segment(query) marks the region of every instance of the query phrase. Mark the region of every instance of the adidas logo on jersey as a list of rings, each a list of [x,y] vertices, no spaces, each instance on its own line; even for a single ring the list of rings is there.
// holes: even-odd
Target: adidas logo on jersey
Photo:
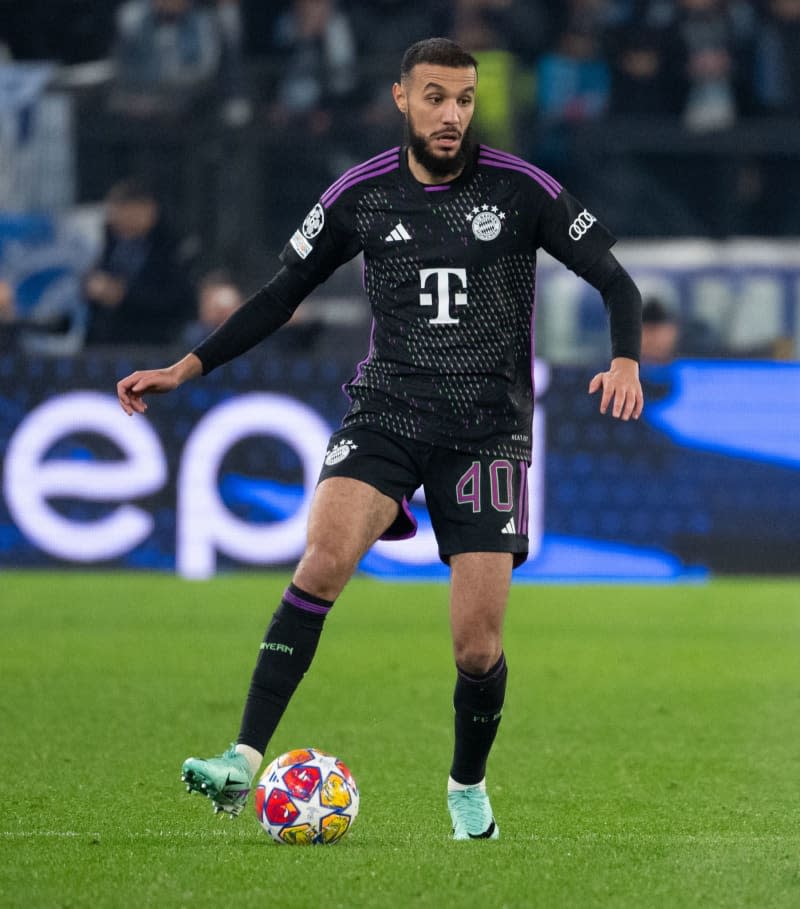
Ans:
[[[403,242],[411,240],[412,238],[405,227],[402,222],[398,222],[397,224],[390,234],[385,237],[385,242]]]
[[[504,527],[501,531],[502,534],[515,534],[517,533],[513,516]]]

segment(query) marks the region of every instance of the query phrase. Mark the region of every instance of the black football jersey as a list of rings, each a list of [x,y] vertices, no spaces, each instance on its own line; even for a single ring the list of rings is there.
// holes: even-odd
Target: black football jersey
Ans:
[[[280,255],[284,264],[315,284],[323,281],[341,264],[363,251],[364,283],[373,316],[369,350],[344,388],[351,401],[342,426],[367,425],[454,449],[507,458],[530,460],[532,411],[533,324],[536,252],[541,247],[580,276],[616,242],[608,230],[550,175],[518,157],[481,145],[457,179],[434,187],[419,183],[408,169],[406,148],[393,148],[349,170],[323,194]]]

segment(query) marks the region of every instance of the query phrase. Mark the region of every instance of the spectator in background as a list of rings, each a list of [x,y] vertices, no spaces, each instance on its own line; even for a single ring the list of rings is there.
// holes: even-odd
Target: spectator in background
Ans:
[[[606,48],[611,77],[611,85],[608,111],[610,116],[676,116],[680,114],[682,103],[680,88],[675,79],[670,62],[670,49],[666,43],[664,29],[635,22],[608,31],[606,42]]]
[[[161,113],[181,113],[214,93],[223,45],[215,10],[201,6],[194,0],[128,0],[118,9],[116,21],[116,38],[113,54],[116,70],[111,99],[112,108],[130,115],[144,116]]]
[[[757,40],[756,75],[756,91],[760,109],[766,113],[783,116],[800,117],[800,0],[770,0],[766,4],[763,23]]]
[[[756,93],[759,113],[795,121],[800,117],[800,0],[771,0],[767,3],[756,51]],[[761,161],[758,173],[758,190],[751,216],[757,231],[768,234],[800,235],[800,170],[795,156],[777,156],[767,161]]]
[[[181,342],[191,349],[204,340],[234,312],[242,305],[243,297],[241,290],[231,276],[224,269],[208,272],[201,280],[198,287],[196,319],[186,326]]]
[[[267,143],[265,169],[271,175],[267,185],[267,243],[274,249],[282,247],[289,227],[301,214],[295,208],[298,173],[305,182],[326,185],[355,161],[351,146],[359,141],[359,114],[352,104],[358,81],[358,59],[354,32],[350,18],[333,0],[292,0],[291,5],[276,22],[274,43],[280,74],[267,116],[268,134],[275,140]]]
[[[680,117],[684,106],[685,88],[675,73],[674,33],[671,19],[659,18],[641,9],[638,14],[612,21],[604,36],[604,44],[611,77],[608,116],[618,119],[607,127],[620,141],[616,153],[604,157],[598,179],[606,182],[612,216],[620,233],[655,236],[684,231],[704,232],[704,225],[693,215],[691,201],[685,201],[671,189],[675,182],[675,159],[666,148],[663,154],[654,153],[651,147],[644,152],[637,148],[638,137],[647,132],[650,126],[641,122],[644,117],[670,121],[676,132],[680,129]],[[588,172],[597,171],[597,158],[592,159],[591,150],[580,170]],[[635,137],[626,146],[625,136]]]
[[[431,0],[424,4],[410,4],[405,0],[350,0],[347,5],[356,39],[359,56],[368,59],[376,77],[382,72],[393,73],[390,62],[384,55],[395,53],[405,47],[407,39],[418,40],[420,35],[445,32],[450,28],[452,3],[447,0]]]
[[[677,353],[680,334],[680,328],[678,320],[673,311],[657,298],[649,298],[644,301],[642,312],[642,332],[641,361],[642,365],[663,365],[672,361]]]
[[[222,121],[229,126],[238,127],[246,125],[252,118],[252,107],[248,94],[244,67],[243,34],[243,24],[241,0],[216,0],[215,5],[220,43],[220,61],[218,75],[218,81],[222,104]]]
[[[129,179],[116,184],[108,194],[104,245],[98,263],[85,279],[84,290],[90,308],[86,344],[140,344],[163,345],[175,342],[183,326],[191,319],[194,307],[191,288],[178,259],[177,246],[165,223],[157,195],[143,180]]]
[[[545,49],[554,30],[554,17],[543,3],[514,0],[456,0],[452,7],[452,21],[450,32],[458,43],[472,48],[480,68],[482,103],[475,116],[474,125],[481,139],[491,145],[512,149],[517,147],[516,126],[519,111],[532,106],[534,91],[531,63]]]
[[[487,30],[493,35],[493,46],[507,48],[523,65],[533,65],[542,54],[552,47],[554,42],[568,24],[570,12],[561,4],[557,5],[540,0],[456,0],[449,5],[450,21],[449,30],[461,32],[470,38],[469,29],[475,28],[475,40],[485,44]]]
[[[447,0],[430,0],[423,4],[410,4],[405,0],[350,0],[347,6],[356,44],[356,50],[363,75],[359,89],[363,96],[359,111],[359,129],[363,151],[376,153],[387,146],[396,137],[396,108],[389,94],[382,90],[383,85],[394,77],[396,57],[407,46],[432,34],[451,34],[452,3]]]
[[[515,138],[516,89],[519,84],[517,60],[508,47],[508,42],[500,24],[492,13],[500,13],[511,4],[505,0],[457,0],[454,9],[454,20],[451,34],[456,42],[465,47],[470,47],[479,64],[481,82],[482,104],[476,112],[473,123],[481,139],[491,146],[515,149],[517,144]]]
[[[678,78],[682,80],[683,94],[681,120],[687,130],[697,133],[709,133],[734,127],[740,117],[752,111],[753,81],[752,68],[756,21],[754,9],[747,0],[677,0],[674,20],[670,31],[671,55]],[[734,154],[716,154],[709,145],[707,151],[697,147],[693,154],[683,154],[669,184],[685,206],[703,225],[702,232],[716,236],[727,236],[739,230],[737,214],[744,200],[749,206],[751,193],[747,164]]]
[[[566,25],[557,38],[554,49],[542,55],[537,68],[538,99],[539,117],[544,125],[553,127],[562,124],[577,123],[600,118],[606,113],[609,95],[609,70],[603,54],[600,38],[604,22],[604,0],[570,0]]]
[[[571,0],[567,8],[566,23],[556,39],[554,48],[540,57],[536,67],[537,117],[534,143],[527,151],[545,170],[552,171],[559,180],[579,187],[574,191],[587,199],[588,172],[579,143],[573,142],[572,127],[601,119],[607,111],[610,92],[610,72],[603,54],[601,38],[604,22],[605,4],[602,0]]]
[[[57,0],[0,0],[0,42],[8,45],[10,56],[20,61],[54,61],[67,65],[99,60],[107,57],[110,37],[113,33],[114,8],[120,0]]]
[[[315,135],[328,134],[333,126],[333,111],[345,105],[357,85],[357,55],[354,31],[348,16],[331,0],[293,0],[291,7],[276,23],[275,46],[283,58],[282,76],[278,83],[271,118],[274,124],[279,126],[296,125]]]
[[[743,0],[678,0],[673,40],[681,62],[686,91],[683,119],[688,128],[697,131],[721,129],[732,125],[740,112],[748,110],[751,106],[752,58],[756,22],[753,7]]]
[[[240,157],[228,149],[211,148],[214,141],[228,139],[219,126],[238,127],[245,125],[251,113],[244,86],[238,26],[238,2],[232,0],[126,0],[118,7],[112,53],[113,76],[106,88],[105,106],[80,105],[78,130],[83,132],[80,181],[86,197],[95,199],[113,182],[132,173],[152,176],[183,233],[196,232],[200,244],[213,244],[216,217],[240,168]]]

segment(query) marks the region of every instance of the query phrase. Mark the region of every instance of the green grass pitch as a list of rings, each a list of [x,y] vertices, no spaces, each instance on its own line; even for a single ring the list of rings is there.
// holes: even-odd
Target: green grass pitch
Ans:
[[[261,634],[287,580],[285,575],[240,574],[202,583],[142,574],[7,573],[0,580],[0,728],[3,762],[0,777],[0,907],[470,907],[793,908],[800,906],[800,580],[732,580],[681,586],[515,586],[505,627],[510,684],[505,714],[489,769],[489,788],[503,837],[497,842],[451,842],[444,793],[451,748],[452,680],[446,586],[354,580],[330,615],[317,658],[270,747],[270,755],[308,744],[336,753],[349,764],[361,788],[361,813],[352,831],[335,847],[278,847],[260,830],[251,807],[236,821],[213,816],[208,800],[186,794],[178,777],[185,756],[221,752],[233,738]]]

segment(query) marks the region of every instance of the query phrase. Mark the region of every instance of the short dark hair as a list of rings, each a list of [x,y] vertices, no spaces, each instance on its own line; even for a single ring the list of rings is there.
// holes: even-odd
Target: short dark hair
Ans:
[[[133,202],[148,202],[159,203],[159,198],[153,182],[147,177],[143,175],[138,175],[120,180],[111,187],[107,194],[107,202],[122,204]]]
[[[677,321],[675,313],[660,300],[654,297],[651,297],[644,300],[642,311],[642,319],[643,323],[655,325],[655,324],[672,323]]]
[[[416,65],[424,63],[454,68],[462,68],[473,67],[477,72],[478,64],[476,59],[455,42],[446,38],[436,37],[422,40],[413,44],[405,51],[401,63],[400,72],[401,80],[406,77]]]

